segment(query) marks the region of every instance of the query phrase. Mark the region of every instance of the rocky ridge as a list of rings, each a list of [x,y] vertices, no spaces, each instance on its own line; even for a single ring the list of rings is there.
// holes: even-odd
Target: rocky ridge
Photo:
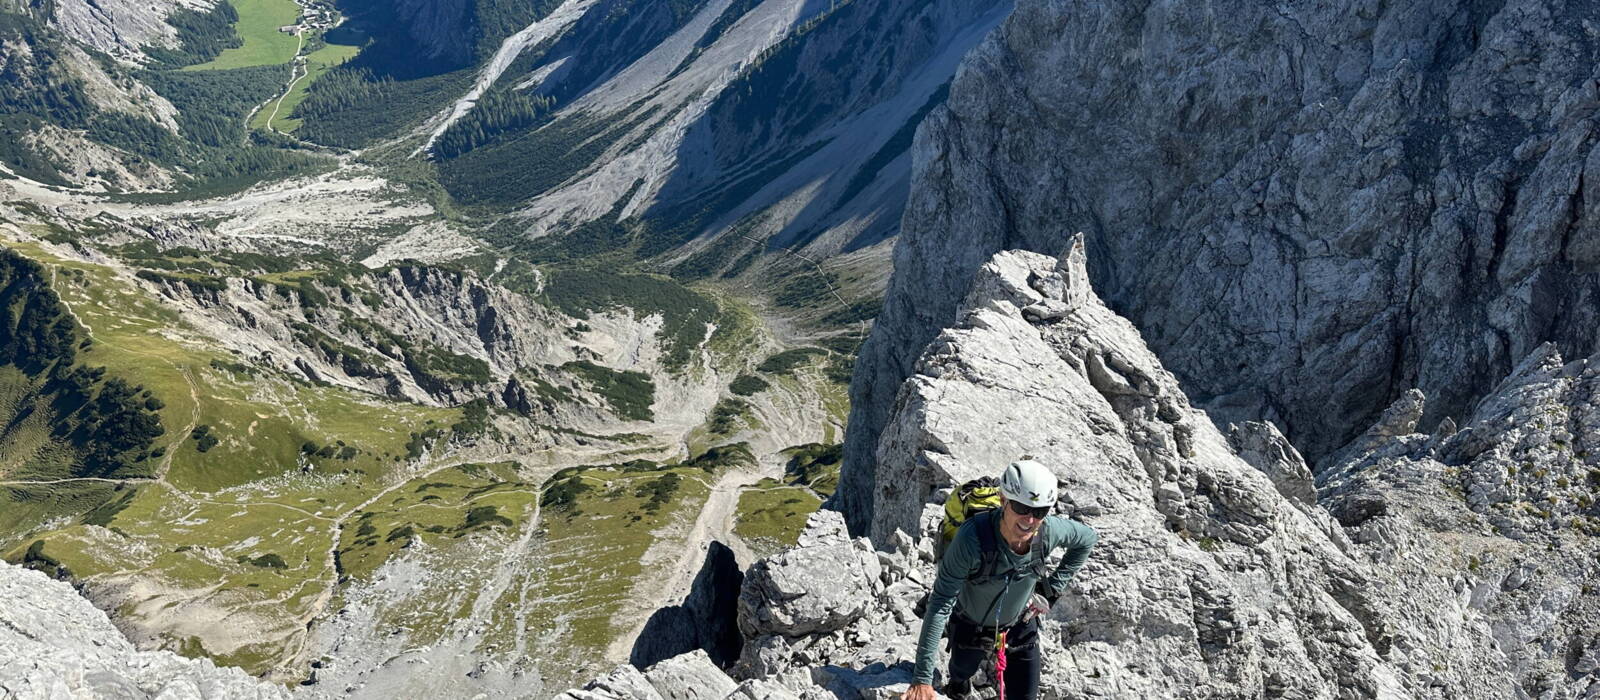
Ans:
[[[186,658],[168,651],[138,651],[111,622],[106,615],[77,594],[69,584],[52,580],[42,573],[0,562],[0,599],[7,601],[0,609],[0,693],[19,699],[74,697],[160,698],[164,700],[219,698],[289,699],[290,694],[281,686],[256,679],[235,668],[217,667],[210,660]]]
[[[843,508],[857,531],[870,521],[869,504],[849,496],[871,493],[871,458],[899,387],[921,349],[954,315],[971,273],[1002,248],[1057,253],[1071,231],[1087,231],[1096,281],[1111,306],[1135,322],[1189,392],[1219,420],[1271,419],[1316,462],[1372,423],[1383,408],[1413,386],[1430,395],[1424,425],[1463,416],[1516,362],[1547,340],[1574,357],[1595,351],[1600,149],[1595,130],[1600,20],[1591,4],[1550,0],[1513,0],[1504,3],[1348,2],[1300,6],[1023,0],[1009,19],[966,57],[945,105],[924,121],[914,148],[914,182],[895,256],[896,277],[856,373]]]
[[[929,344],[900,392],[879,449],[871,538],[850,539],[839,513],[818,513],[797,547],[755,564],[745,575],[736,614],[745,647],[726,677],[702,655],[671,660],[700,670],[694,683],[660,669],[623,667],[565,698],[671,697],[892,698],[906,686],[919,621],[910,609],[932,579],[932,530],[943,490],[1023,453],[1053,465],[1064,486],[1058,509],[1097,528],[1101,543],[1043,627],[1045,697],[1148,696],[1345,697],[1475,696],[1588,697],[1600,692],[1594,575],[1593,495],[1600,482],[1585,446],[1593,439],[1596,371],[1586,362],[1563,364],[1550,348],[1533,355],[1458,430],[1414,433],[1424,403],[1419,392],[1407,394],[1315,481],[1302,457],[1270,423],[1238,424],[1225,434],[1189,402],[1129,322],[1114,315],[1090,290],[1081,239],[1062,261],[1021,251],[1001,253],[980,269],[957,323]]]

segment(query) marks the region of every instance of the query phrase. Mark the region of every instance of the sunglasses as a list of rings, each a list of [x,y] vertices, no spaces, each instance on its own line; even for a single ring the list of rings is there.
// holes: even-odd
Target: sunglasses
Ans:
[[[1052,507],[1048,506],[1032,507],[1017,501],[1007,501],[1010,508],[1014,513],[1020,516],[1031,516],[1036,519],[1042,519],[1051,513]]]

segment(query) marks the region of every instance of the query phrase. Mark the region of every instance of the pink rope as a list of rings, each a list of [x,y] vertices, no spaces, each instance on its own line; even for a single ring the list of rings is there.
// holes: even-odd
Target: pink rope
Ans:
[[[1006,645],[1006,633],[1002,632],[997,638],[996,663],[995,667],[996,671],[996,679],[998,691],[998,700],[1005,700],[1006,696],[1005,679],[1005,671],[1007,666]]]

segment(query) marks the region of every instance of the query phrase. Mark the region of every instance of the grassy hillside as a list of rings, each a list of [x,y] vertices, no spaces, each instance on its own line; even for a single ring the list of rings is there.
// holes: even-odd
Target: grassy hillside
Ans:
[[[303,642],[307,621],[324,611],[336,581],[335,556],[341,529],[356,516],[357,506],[386,490],[448,440],[463,411],[383,401],[341,389],[311,384],[237,361],[142,290],[128,274],[103,265],[62,258],[35,244],[6,242],[8,269],[31,273],[30,286],[13,282],[7,288],[41,290],[7,308],[24,310],[10,318],[77,319],[89,344],[76,343],[75,367],[105,367],[99,397],[121,377],[138,378],[140,408],[157,415],[164,431],[126,467],[97,475],[110,481],[23,482],[78,477],[97,450],[115,456],[116,430],[97,431],[81,446],[72,437],[27,429],[29,419],[18,420],[30,369],[44,375],[37,361],[12,362],[0,370],[0,403],[9,410],[7,424],[18,426],[0,442],[12,465],[0,480],[7,506],[0,508],[0,548],[6,559],[68,575],[93,588],[138,580],[141,585],[115,600],[125,620],[157,630],[167,647],[264,672],[283,662]],[[19,321],[5,334],[16,343],[38,343],[14,329],[32,327]],[[459,503],[463,522],[488,496]],[[52,288],[59,297],[57,315],[43,314]]]
[[[530,618],[546,621],[540,626],[563,639],[561,653],[571,665],[561,670],[567,682],[577,682],[598,669],[605,649],[616,636],[638,621],[624,616],[619,627],[618,614],[636,604],[642,587],[657,586],[671,574],[661,568],[675,559],[676,547],[709,495],[712,474],[700,467],[640,463],[569,469],[549,479],[542,498],[548,557],[539,586],[540,597],[527,612]]]
[[[789,457],[782,480],[767,478],[741,493],[733,531],[759,556],[768,556],[794,544],[803,530],[807,520],[837,488],[842,452],[841,444],[806,444],[785,449],[782,454]]]
[[[361,579],[368,578],[378,566],[411,544],[413,539],[442,545],[481,530],[497,529],[518,530],[534,513],[534,506],[539,497],[537,484],[522,482],[513,463],[488,465],[465,464],[411,480],[385,497],[356,512],[342,533],[336,558],[341,575]]]
[[[734,531],[758,556],[769,556],[795,544],[804,527],[807,518],[821,506],[821,500],[808,489],[783,485],[775,480],[765,479],[741,494]]]
[[[52,289],[54,272],[10,250],[0,251],[0,407],[5,428],[0,433],[0,474],[11,480],[53,480],[80,477],[135,478],[152,476],[155,461],[171,446],[171,440],[156,444],[167,430],[160,412],[164,403],[153,393],[157,388],[133,384],[117,372],[107,373],[90,335],[82,332],[63,299]]]

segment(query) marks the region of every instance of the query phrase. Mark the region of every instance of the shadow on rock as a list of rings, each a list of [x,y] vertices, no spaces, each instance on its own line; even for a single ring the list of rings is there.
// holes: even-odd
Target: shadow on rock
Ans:
[[[683,604],[659,609],[650,617],[635,643],[628,661],[637,668],[645,669],[659,662],[696,649],[703,649],[719,667],[726,668],[738,659],[742,646],[742,639],[735,623],[738,597],[744,576],[731,549],[719,542],[711,541],[702,565]]]

